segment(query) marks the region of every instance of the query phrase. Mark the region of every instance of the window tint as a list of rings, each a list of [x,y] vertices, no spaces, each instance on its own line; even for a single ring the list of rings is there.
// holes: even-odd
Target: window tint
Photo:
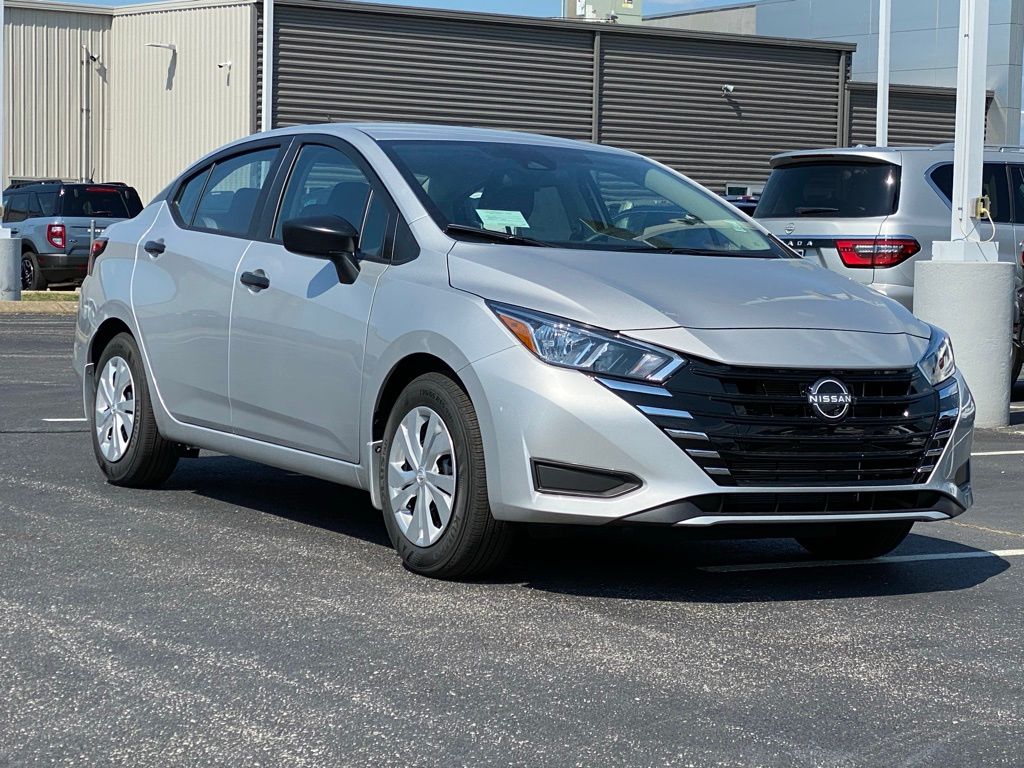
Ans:
[[[190,226],[208,177],[210,172],[210,168],[206,168],[193,176],[181,186],[174,200],[173,205],[185,226]]]
[[[1010,180],[1011,192],[1013,200],[1013,218],[1016,223],[1024,223],[1024,166],[1020,165],[1010,165]]]
[[[28,217],[28,202],[27,195],[23,193],[17,194],[10,194],[7,199],[4,214],[4,221],[14,223],[25,221]]]
[[[40,192],[36,194],[37,201],[42,215],[48,217],[56,214],[56,205],[58,197],[56,191],[49,191],[45,192]]]
[[[90,186],[68,186],[63,189],[63,201],[62,210],[64,216],[74,217],[130,218],[123,191],[114,187]]]
[[[215,165],[210,175],[209,181],[196,209],[193,226],[218,231],[226,234],[243,235],[249,231],[259,197],[279,150],[274,147],[259,150],[232,157]]]
[[[366,176],[353,160],[336,148],[320,145],[306,145],[301,149],[287,184],[274,231],[274,238],[279,240],[284,222],[292,219],[313,216],[332,215],[342,217],[357,229],[361,228],[370,187]]]
[[[897,211],[901,168],[887,163],[851,162],[814,162],[776,168],[771,173],[754,215],[760,218],[785,218],[817,216],[827,218],[854,218],[887,216]]]
[[[389,224],[393,220],[390,214],[391,204],[382,195],[375,193],[371,198],[359,240],[359,250],[361,255],[370,258],[381,258],[385,256],[386,235],[389,230]]]
[[[28,193],[28,216],[31,218],[43,216],[39,203],[37,194],[33,192],[34,193]]]
[[[985,163],[983,168],[982,181],[982,194],[990,198],[992,219],[998,223],[1006,223],[1010,221],[1009,191],[1006,176],[1006,166],[999,163]],[[945,199],[947,203],[951,204],[953,184],[953,166],[950,162],[939,166],[932,170],[930,177]]]

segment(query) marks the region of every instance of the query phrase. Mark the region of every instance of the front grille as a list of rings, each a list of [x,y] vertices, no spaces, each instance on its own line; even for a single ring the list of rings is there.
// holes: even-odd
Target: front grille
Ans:
[[[629,396],[642,411],[651,404],[659,407],[658,415],[647,414],[720,486],[791,486],[901,485],[926,481],[955,425],[959,396],[954,383],[938,392],[917,369],[863,371],[746,368],[693,359],[664,385],[670,397]],[[807,398],[808,389],[822,378],[835,378],[844,383],[854,399],[844,419],[829,423],[813,413]]]

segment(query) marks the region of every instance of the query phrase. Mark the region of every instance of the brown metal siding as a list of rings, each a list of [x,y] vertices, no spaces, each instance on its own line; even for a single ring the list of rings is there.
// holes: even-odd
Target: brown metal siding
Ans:
[[[955,129],[956,89],[915,88],[892,86],[889,96],[889,121],[888,142],[889,146],[929,146],[954,140]],[[850,93],[849,143],[853,146],[861,144],[871,146],[875,144],[875,114],[876,92],[874,84],[858,84],[851,84]]]

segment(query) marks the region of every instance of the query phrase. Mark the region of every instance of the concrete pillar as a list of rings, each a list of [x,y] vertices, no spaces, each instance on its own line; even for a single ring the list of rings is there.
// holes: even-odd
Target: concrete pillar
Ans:
[[[977,407],[976,422],[977,427],[999,427],[1008,425],[1011,382],[1011,345],[1015,264],[1005,262],[955,261],[920,261],[915,266],[914,313],[923,320],[944,329],[951,337],[956,364],[974,395]]]
[[[0,300],[11,300],[16,301],[21,300],[21,238],[0,237]]]

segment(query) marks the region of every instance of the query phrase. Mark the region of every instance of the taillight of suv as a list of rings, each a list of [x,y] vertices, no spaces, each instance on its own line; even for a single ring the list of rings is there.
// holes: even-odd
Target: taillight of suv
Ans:
[[[849,268],[883,268],[895,266],[909,259],[920,251],[920,245],[916,239],[879,237],[870,239],[836,239],[835,244],[843,264]]]
[[[51,246],[58,249],[63,250],[66,244],[66,232],[65,225],[61,224],[49,224],[46,230],[46,239]]]

